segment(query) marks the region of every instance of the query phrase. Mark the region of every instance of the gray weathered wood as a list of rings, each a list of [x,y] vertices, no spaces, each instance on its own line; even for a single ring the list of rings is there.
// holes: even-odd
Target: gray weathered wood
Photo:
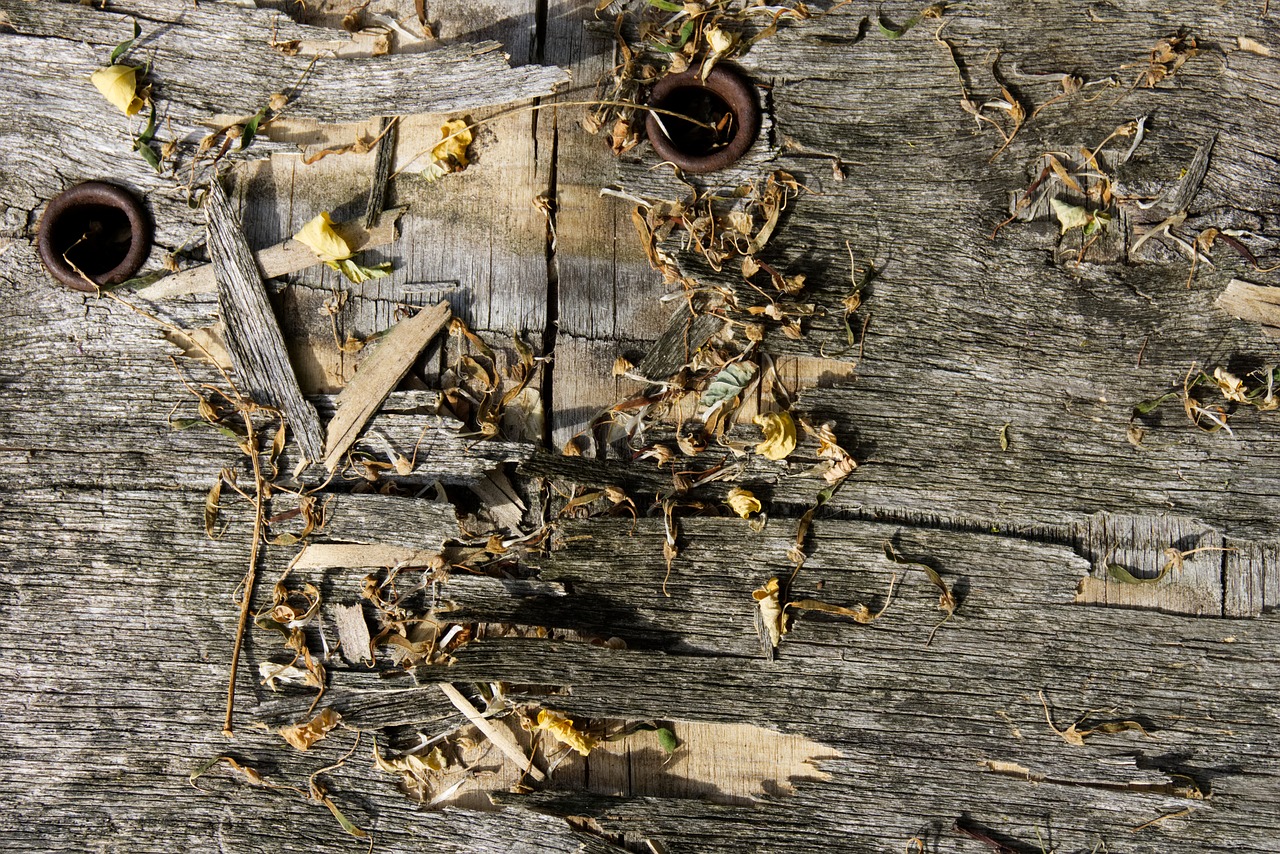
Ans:
[[[208,227],[208,244],[219,287],[218,292],[227,348],[240,382],[254,402],[277,409],[284,414],[306,459],[317,462],[324,454],[324,440],[316,411],[303,396],[287,353],[284,339],[263,285],[262,276],[239,223],[219,183],[214,181],[205,202]]]
[[[795,592],[828,602],[880,606],[894,568],[880,556],[883,538],[939,570],[961,599],[957,614],[923,647],[938,618],[937,594],[918,571],[904,571],[890,609],[871,627],[810,611],[800,615],[772,664],[760,657],[749,594],[772,574],[788,577],[797,519],[825,483],[796,475],[814,461],[808,444],[784,463],[749,460],[739,476],[766,501],[772,519],[761,535],[737,519],[682,516],[666,597],[660,519],[559,521],[557,552],[522,556],[519,583],[457,577],[439,588],[457,620],[556,626],[553,637],[621,637],[625,650],[560,639],[481,639],[459,651],[457,666],[420,675],[329,661],[329,703],[366,734],[345,767],[322,776],[337,805],[388,850],[496,851],[657,850],[906,851],[913,836],[938,854],[982,849],[950,828],[960,816],[1022,851],[1269,851],[1275,848],[1277,666],[1274,414],[1237,413],[1232,436],[1196,433],[1175,401],[1146,421],[1142,448],[1127,443],[1132,404],[1179,385],[1189,365],[1275,362],[1274,345],[1211,304],[1232,276],[1269,283],[1220,241],[1188,289],[1186,256],[1165,236],[1126,251],[1160,220],[1126,209],[1077,267],[1081,242],[1045,217],[1016,220],[989,242],[1013,195],[1039,174],[1041,153],[1095,145],[1121,123],[1148,114],[1147,137],[1117,175],[1117,191],[1145,202],[1187,192],[1184,241],[1208,227],[1238,229],[1264,268],[1276,261],[1273,119],[1280,34],[1260,6],[1135,3],[956,7],[940,37],[952,42],[975,103],[1002,97],[990,61],[1031,110],[1060,90],[1050,71],[1119,79],[1046,108],[990,166],[999,138],[961,109],[956,71],[930,20],[893,41],[878,34],[875,13],[899,23],[919,7],[855,5],[783,30],[742,60],[769,87],[772,135],[724,185],[786,167],[816,191],[791,207],[770,261],[810,275],[814,300],[827,308],[796,342],[770,331],[763,349],[780,357],[857,359],[854,383],[802,394],[799,410],[833,420],[862,465],[816,518]],[[72,29],[46,37],[0,35],[5,65],[0,194],[0,547],[7,559],[0,589],[1,830],[10,847],[33,850],[359,850],[323,807],[283,791],[250,788],[223,767],[190,786],[186,776],[206,758],[229,752],[281,783],[301,784],[354,745],[346,728],[300,755],[267,730],[243,730],[231,746],[217,735],[249,518],[229,497],[223,540],[205,540],[200,512],[215,471],[240,459],[231,442],[205,428],[169,429],[193,407],[154,324],[118,305],[51,288],[26,241],[43,200],[69,182],[110,173],[150,195],[165,251],[183,245],[197,229],[182,199],[129,152],[128,130],[83,120],[103,115],[95,91],[56,99],[129,33],[127,18],[106,12],[104,32]],[[395,201],[414,204],[396,280],[361,291],[357,335],[386,329],[395,306],[449,297],[475,327],[505,334],[515,324],[546,332],[548,223],[525,197],[557,187],[560,336],[548,410],[571,433],[632,388],[608,373],[615,355],[641,356],[667,323],[620,201],[595,198],[602,183],[675,199],[686,194],[641,145],[619,165],[574,146],[567,108],[558,122],[503,119],[468,171],[427,187],[396,178]],[[640,787],[592,788],[580,768],[532,796],[504,795],[497,811],[421,811],[369,764],[370,736],[404,747],[463,722],[433,683],[444,677],[478,702],[465,683],[509,679],[520,698],[585,718],[750,723],[812,738],[827,748],[813,779],[779,782],[756,807],[639,796]],[[672,474],[722,462],[710,453],[668,464],[552,458],[510,445],[472,442],[420,397],[394,395],[357,447],[386,461],[381,435],[407,456],[428,424],[415,473],[400,488],[473,482],[502,463],[526,461],[516,481],[623,485],[643,509],[673,488]],[[449,38],[523,32],[513,52],[602,70],[614,61],[577,27],[589,9],[494,1],[447,23]],[[344,180],[284,181],[298,164],[270,161],[276,181],[236,185],[253,246],[276,244],[321,209],[362,210],[373,158]],[[1158,585],[1192,613],[1166,613],[1167,602],[1077,602],[1077,588],[1114,554],[1150,570],[1168,539],[1239,550],[1198,554]],[[884,270],[865,295],[871,320],[862,352],[849,351],[838,303],[850,284],[845,242]],[[1187,26],[1204,49],[1171,82],[1126,91],[1156,40]],[[302,718],[316,691],[266,687],[242,669],[243,712],[273,727]],[[1049,730],[1037,693],[1043,690],[1060,729],[1093,707],[1141,721],[1151,732],[1094,733],[1078,748]],[[373,567],[296,569],[332,603],[352,603]],[[291,308],[316,312],[333,280],[302,275],[281,294]],[[213,305],[197,295],[156,309],[165,321],[208,320]],[[92,9],[7,1],[0,8],[23,17],[102,14]],[[254,664],[281,657],[278,637],[254,630],[246,650]],[[847,180],[832,181],[830,159],[786,148],[784,138],[841,157]],[[328,610],[309,629],[313,653],[337,636]],[[719,509],[728,484],[712,482],[685,496]],[[263,578],[282,571],[297,549],[267,548]],[[1201,182],[1184,181],[1207,140],[1217,133]],[[227,11],[208,0],[181,8],[193,16]],[[1212,792],[1196,800],[1179,774]],[[435,116],[418,133],[439,139]],[[196,380],[217,377],[183,361]]]

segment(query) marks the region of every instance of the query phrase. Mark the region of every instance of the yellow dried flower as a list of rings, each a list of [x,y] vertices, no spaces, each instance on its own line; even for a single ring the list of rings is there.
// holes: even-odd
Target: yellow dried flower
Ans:
[[[751,514],[760,512],[762,506],[759,500],[748,490],[736,487],[727,495],[727,501],[731,508],[743,519],[749,518]]]
[[[293,238],[309,247],[322,262],[333,263],[348,259],[353,255],[353,251],[346,241],[334,231],[329,212],[323,212],[306,224]]]
[[[757,415],[754,419],[754,423],[761,427],[765,440],[757,445],[756,452],[772,460],[780,460],[785,458],[795,449],[797,440],[795,423],[787,412],[779,412]]]
[[[464,170],[469,164],[468,149],[474,139],[466,119],[456,119],[445,123],[441,128],[442,140],[431,150],[432,162],[422,175],[429,180],[435,180],[447,174]]]
[[[596,739],[581,732],[573,727],[573,720],[548,710],[542,709],[538,715],[536,729],[549,732],[555,739],[573,749],[583,756],[587,756],[597,743]]]
[[[140,68],[124,65],[112,65],[96,70],[89,79],[107,101],[128,116],[136,115],[144,106],[145,100],[137,95],[137,75]]]

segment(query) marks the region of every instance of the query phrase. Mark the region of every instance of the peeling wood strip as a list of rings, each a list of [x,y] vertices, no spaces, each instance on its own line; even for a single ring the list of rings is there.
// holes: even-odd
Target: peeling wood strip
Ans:
[[[239,223],[219,182],[215,180],[211,184],[206,204],[209,249],[218,279],[219,302],[225,328],[226,342],[233,365],[254,401],[280,410],[286,417],[304,455],[310,460],[318,460],[324,447],[317,412],[303,396],[288,357],[285,342],[267,295],[261,276]]]
[[[426,566],[439,556],[436,551],[390,546],[359,544],[311,543],[306,545],[291,563],[291,567],[296,570],[326,569],[330,568],[349,569],[373,569],[400,566]]]
[[[364,425],[404,376],[425,347],[449,322],[452,316],[448,302],[441,302],[432,308],[426,309],[396,325],[381,341],[371,356],[367,357],[356,376],[336,398],[337,412],[329,423],[323,461],[330,472],[335,470],[342,457],[355,441]]]
[[[190,268],[166,277],[152,285],[137,291],[136,296],[153,301],[194,294],[214,293],[217,289],[217,281],[213,265],[207,264]],[[255,257],[263,278],[270,279],[294,273],[321,264],[313,250],[291,238],[276,245],[257,251]],[[386,219],[371,227],[363,226],[355,220],[334,224],[334,230],[356,251],[392,244],[397,237],[396,222],[404,209],[397,209],[395,216]]]
[[[367,229],[373,229],[382,216],[388,186],[392,173],[398,141],[399,118],[383,116],[380,122],[380,135],[377,147],[375,168],[363,226]]]
[[[370,632],[360,602],[340,607],[335,610],[335,621],[338,633],[341,653],[345,660],[354,665],[372,664],[375,660],[372,648]]]
[[[1172,200],[1170,208],[1174,211],[1183,211],[1188,209],[1198,194],[1208,170],[1213,149],[1218,136],[1215,132],[1209,139],[1198,148],[1182,179]]]
[[[546,775],[533,764],[532,758],[526,755],[508,732],[499,729],[487,719],[450,683],[442,682],[438,686],[443,694],[462,712],[467,719],[489,738],[491,742],[536,781],[543,781]]]

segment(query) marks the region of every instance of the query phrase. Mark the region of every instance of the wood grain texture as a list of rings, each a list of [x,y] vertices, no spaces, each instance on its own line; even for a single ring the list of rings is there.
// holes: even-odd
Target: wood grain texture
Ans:
[[[432,339],[444,329],[452,315],[446,302],[398,322],[375,347],[374,352],[364,359],[361,369],[335,398],[336,413],[328,424],[323,455],[325,466],[332,472],[338,465],[370,418],[400,382]]]
[[[661,519],[558,520],[555,552],[521,552],[520,579],[453,577],[438,587],[446,619],[547,628],[548,638],[483,637],[459,650],[455,666],[414,672],[331,657],[326,698],[363,737],[347,765],[322,777],[338,806],[386,851],[905,851],[963,854],[985,848],[952,827],[980,828],[1015,851],[1272,851],[1276,837],[1280,571],[1273,508],[1277,422],[1271,413],[1237,412],[1232,435],[1196,432],[1175,401],[1145,421],[1141,446],[1128,442],[1133,404],[1179,386],[1191,362],[1246,372],[1277,359],[1274,342],[1212,305],[1232,277],[1274,283],[1220,242],[1190,284],[1187,256],[1165,235],[1133,244],[1185,203],[1181,240],[1210,227],[1237,230],[1266,268],[1280,246],[1271,126],[1280,97],[1280,30],[1259,4],[1082,3],[965,5],[945,28],[963,77],[927,21],[897,40],[880,36],[874,15],[902,22],[919,6],[857,4],[782,30],[741,63],[768,87],[769,130],[745,164],[702,185],[727,187],[784,167],[813,189],[790,208],[768,260],[809,276],[814,300],[827,308],[796,342],[770,332],[765,349],[791,362],[784,383],[840,359],[840,380],[801,395],[799,410],[834,422],[861,466],[816,518],[792,595],[879,609],[896,568],[895,600],[871,627],[817,612],[800,613],[772,663],[762,659],[750,593],[772,575],[788,578],[798,519],[820,489],[809,444],[784,463],[749,459],[739,474],[771,510],[763,533],[732,517],[683,517],[665,597]],[[0,751],[0,833],[18,850],[362,851],[323,807],[282,791],[250,788],[224,768],[188,783],[199,763],[225,753],[297,786],[355,744],[347,727],[300,755],[270,731],[245,728],[230,745],[218,733],[250,515],[228,500],[223,539],[206,540],[200,519],[208,486],[239,452],[212,429],[171,429],[195,407],[178,378],[217,379],[205,366],[179,361],[155,324],[117,304],[50,287],[27,240],[44,199],[71,182],[110,173],[149,196],[165,251],[190,241],[200,217],[128,150],[128,128],[109,124],[89,86],[65,96],[129,32],[126,13],[0,0],[0,81],[13,96],[0,104],[0,520]],[[460,317],[495,336],[564,323],[547,411],[569,433],[634,387],[609,372],[617,354],[639,361],[669,322],[619,201],[594,195],[604,183],[675,199],[687,194],[642,145],[617,164],[571,142],[569,110],[504,117],[479,135],[472,168],[428,186],[406,172],[391,182],[392,203],[411,204],[401,245],[369,256],[396,264],[394,279],[353,292],[338,332],[365,335],[391,327],[395,308],[449,299]],[[370,763],[371,736],[396,747],[456,729],[465,720],[435,685],[447,680],[479,705],[471,684],[508,680],[514,698],[591,719],[757,728],[822,747],[813,777],[749,791],[755,803],[707,801],[743,788],[685,784],[680,763],[716,763],[716,742],[692,738],[662,787],[646,788],[612,749],[528,794],[502,794],[484,810],[421,811]],[[674,490],[673,473],[725,462],[719,454],[674,462],[565,458],[508,443],[474,443],[435,411],[434,392],[393,394],[355,447],[367,460],[419,453],[401,491],[480,483],[499,468],[519,486],[619,485],[643,505]],[[294,581],[316,583],[327,603],[308,637],[316,651],[338,638],[336,608],[350,605],[390,551],[431,557],[454,534],[447,507],[397,497],[348,495],[360,474],[334,482],[333,518],[316,545],[357,549],[363,560],[300,564]],[[988,236],[1039,170],[1043,151],[1076,151],[1147,115],[1147,136],[1116,174],[1116,192],[1136,199],[1077,264],[1083,243],[1040,211]],[[308,166],[277,156],[245,171],[232,194],[255,248],[278,243],[322,208],[349,217],[364,212],[374,156],[342,155]],[[502,37],[518,62],[542,55],[587,70],[609,66],[594,32],[578,29],[593,4],[492,3],[435,10],[447,39]],[[997,72],[1030,108],[1060,92],[1056,72],[1118,80],[1046,108],[992,164],[999,137],[960,108],[960,79],[978,104],[1001,96]],[[241,669],[239,713],[274,728],[303,719],[316,691],[266,687],[251,666]],[[866,295],[867,338],[854,363],[838,306],[851,281],[846,245],[883,270]],[[1154,43],[1185,26],[1203,47],[1172,81],[1127,91]],[[289,317],[319,313],[337,281],[303,272],[276,295],[287,330],[316,329]],[[1104,577],[1109,561],[1156,572],[1166,547],[1207,548],[1149,590],[1118,589]],[[942,615],[924,574],[885,561],[883,540],[939,571],[959,597],[957,613],[924,645]],[[1077,747],[1050,729],[1040,691],[1059,730],[1096,708],[1095,720],[1137,720],[1148,730],[1091,734]],[[162,321],[204,326],[217,311],[208,295],[188,295],[154,307]],[[112,3],[155,24],[169,7],[199,17],[250,14],[218,2],[147,4]],[[407,121],[395,168],[438,138],[441,115]],[[166,19],[152,43],[185,55],[207,50]],[[533,196],[559,189],[556,251]],[[251,631],[248,661],[280,660],[278,638]],[[680,497],[721,509],[728,484],[710,483]],[[262,578],[282,573],[298,549],[269,547]],[[397,112],[372,95],[364,118]],[[684,257],[686,268],[712,284],[728,284]]]
[[[208,228],[208,244],[218,284],[218,297],[227,349],[239,380],[252,401],[280,411],[287,420],[306,460],[319,461],[325,453],[324,439],[314,407],[304,399],[286,349],[285,342],[265,289],[259,268],[238,221],[219,182],[213,181],[205,205]]]

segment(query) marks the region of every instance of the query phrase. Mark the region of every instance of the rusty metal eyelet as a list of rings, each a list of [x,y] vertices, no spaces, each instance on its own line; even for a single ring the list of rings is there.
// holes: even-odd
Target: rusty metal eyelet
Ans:
[[[687,71],[666,76],[655,85],[649,99],[649,106],[693,116],[700,111],[708,113],[719,111],[732,115],[733,131],[729,143],[720,149],[712,149],[705,138],[699,138],[698,127],[668,115],[649,113],[646,120],[646,132],[651,145],[660,156],[690,173],[706,173],[724,168],[741,158],[752,146],[760,130],[761,114],[755,87],[743,75],[723,65],[715,65],[705,81],[701,80],[697,65]]]
[[[100,287],[123,283],[139,270],[150,253],[153,235],[152,221],[141,202],[133,193],[119,186],[101,181],[90,181],[72,187],[51,200],[40,220],[37,235],[37,250],[42,263],[55,279],[75,290],[92,292],[96,289],[85,279],[85,275]]]

